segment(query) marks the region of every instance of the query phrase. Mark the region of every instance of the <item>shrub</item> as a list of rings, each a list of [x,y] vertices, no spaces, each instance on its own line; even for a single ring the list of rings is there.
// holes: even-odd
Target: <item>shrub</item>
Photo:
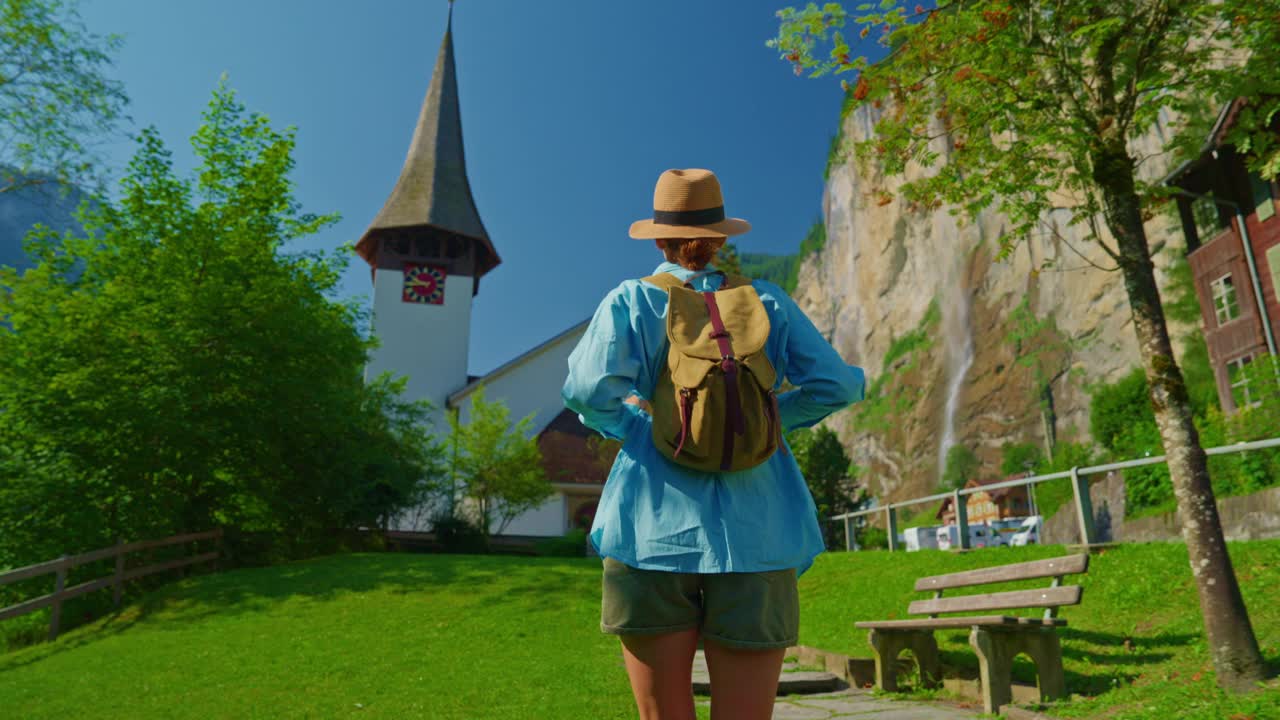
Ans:
[[[886,530],[873,526],[867,525],[855,530],[855,535],[859,548],[864,549],[888,549],[888,535]]]
[[[445,514],[433,519],[432,530],[443,552],[448,553],[482,554],[488,551],[485,535],[475,523],[466,518]]]
[[[562,536],[549,538],[539,541],[536,546],[538,555],[560,557],[582,557],[586,555],[587,532],[583,529],[576,528],[569,531]]]

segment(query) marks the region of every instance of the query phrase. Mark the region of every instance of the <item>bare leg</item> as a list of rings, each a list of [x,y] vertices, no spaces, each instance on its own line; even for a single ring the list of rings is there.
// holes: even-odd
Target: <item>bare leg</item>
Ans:
[[[698,631],[696,627],[685,631],[656,635],[621,635],[624,658],[639,713],[640,720],[694,720],[695,714],[692,690],[692,664],[697,645]]]
[[[704,648],[710,676],[712,696],[711,720],[771,720],[785,648],[761,650],[747,650],[727,647],[709,638],[704,638]]]

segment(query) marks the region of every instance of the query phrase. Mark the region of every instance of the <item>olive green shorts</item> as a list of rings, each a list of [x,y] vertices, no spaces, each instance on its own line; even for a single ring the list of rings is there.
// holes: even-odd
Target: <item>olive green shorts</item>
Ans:
[[[603,566],[601,631],[611,634],[659,634],[699,628],[703,636],[730,647],[764,649],[788,647],[798,643],[799,603],[795,569],[762,572],[705,574],[669,572],[634,568],[612,558],[605,558]]]

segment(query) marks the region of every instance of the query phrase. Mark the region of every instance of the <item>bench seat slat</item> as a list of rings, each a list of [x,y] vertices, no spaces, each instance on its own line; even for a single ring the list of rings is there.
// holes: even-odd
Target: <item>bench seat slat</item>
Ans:
[[[1007,582],[1082,573],[1087,571],[1089,558],[1088,554],[1073,555],[1028,562],[984,568],[957,573],[920,578],[913,587],[917,592],[942,590],[952,588],[1003,582]]]
[[[1067,625],[1067,621],[1059,618],[1046,619],[1040,618],[1001,616],[981,616],[917,619],[911,620],[873,621],[856,622],[854,626],[863,629],[894,630],[966,628],[973,626],[987,626],[1058,627]]]
[[[914,615],[927,615],[948,613],[1000,610],[1041,607],[1054,607],[1079,604],[1083,590],[1079,585],[1047,588],[918,600],[911,602],[907,612]]]

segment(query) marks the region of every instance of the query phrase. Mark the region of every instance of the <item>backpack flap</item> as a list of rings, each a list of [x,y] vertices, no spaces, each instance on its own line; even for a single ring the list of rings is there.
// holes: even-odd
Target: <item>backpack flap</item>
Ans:
[[[667,321],[668,340],[683,354],[715,361],[721,360],[721,352],[716,339],[711,337],[712,333],[708,310],[702,293],[682,287],[671,287]],[[770,325],[768,315],[754,288],[748,285],[726,290],[716,291],[715,296],[725,328],[730,334],[735,355],[741,357],[761,351],[768,338]]]

